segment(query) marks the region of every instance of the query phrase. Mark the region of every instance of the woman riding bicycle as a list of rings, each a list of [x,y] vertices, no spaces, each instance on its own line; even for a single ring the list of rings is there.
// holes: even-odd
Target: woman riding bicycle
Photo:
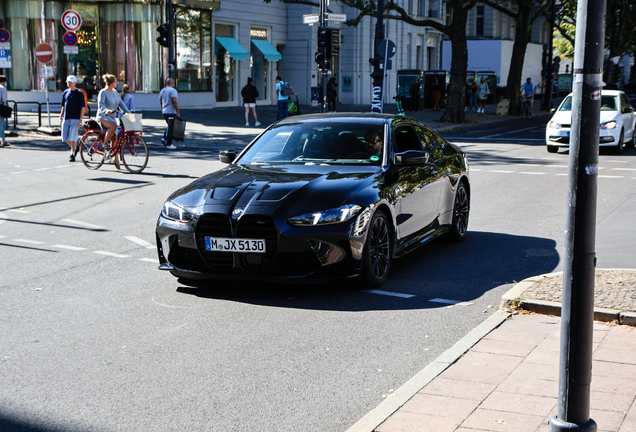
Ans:
[[[96,118],[106,131],[104,141],[106,150],[106,143],[110,142],[111,149],[115,146],[116,140],[115,134],[117,129],[117,123],[115,114],[119,106],[125,113],[130,113],[130,111],[121,99],[119,94],[116,90],[118,80],[114,75],[106,74],[102,77],[105,83],[105,87],[99,92],[98,99],[98,109]],[[119,170],[119,160],[118,155],[115,155],[114,163]]]

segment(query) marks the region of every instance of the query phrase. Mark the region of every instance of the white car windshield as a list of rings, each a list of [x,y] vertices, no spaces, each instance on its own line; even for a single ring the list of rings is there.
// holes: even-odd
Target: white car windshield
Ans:
[[[344,122],[308,122],[276,126],[264,133],[246,152],[236,163],[243,165],[274,164],[342,164],[381,165],[385,149],[383,128],[382,124]]]
[[[601,95],[601,111],[617,111],[619,105],[618,102],[618,97],[613,95]],[[559,108],[559,111],[572,111],[572,97],[568,95]]]

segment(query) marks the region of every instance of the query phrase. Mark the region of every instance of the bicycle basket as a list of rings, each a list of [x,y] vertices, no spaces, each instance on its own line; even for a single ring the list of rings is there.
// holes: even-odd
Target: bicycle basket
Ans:
[[[141,122],[142,118],[142,114],[136,114],[130,113],[132,114],[124,114],[121,119],[123,124],[126,131],[142,131],[142,124]]]

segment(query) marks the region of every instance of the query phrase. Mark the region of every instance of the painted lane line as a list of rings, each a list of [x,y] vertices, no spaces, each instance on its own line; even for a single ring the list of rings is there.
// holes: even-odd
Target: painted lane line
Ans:
[[[74,166],[72,165],[62,165],[61,166],[57,166],[53,167],[58,169],[61,168],[66,168]]]
[[[119,258],[124,258],[131,257],[128,255],[124,255],[106,251],[95,251],[91,253],[104,255]]]
[[[570,174],[566,173],[558,173],[554,175],[558,176],[567,176]]]
[[[475,303],[473,302],[459,302],[459,301],[444,299],[437,298],[428,300],[429,302],[433,302],[452,305],[461,306],[467,306],[472,305]]]
[[[105,227],[92,224],[84,222],[71,219],[64,219],[60,220],[63,222],[67,222],[73,224],[95,229],[105,229]]]
[[[625,160],[605,160],[605,162],[616,163],[626,163],[629,161]]]
[[[155,247],[156,246],[144,240],[134,236],[124,236],[124,238],[133,242],[139,245],[149,249],[154,249]]]
[[[32,170],[35,172],[47,170],[53,169],[49,167],[45,167],[47,168],[43,168]]]
[[[636,168],[614,168],[611,170],[627,171],[636,171]]]
[[[148,258],[142,258],[137,260],[142,261],[158,264],[159,264],[159,260],[158,259]]]
[[[482,171],[482,169],[478,168],[470,168],[469,172],[470,170],[471,172],[475,171]]]
[[[598,178],[623,178],[623,176],[618,176],[602,175],[598,175]]]
[[[10,210],[5,210],[11,212],[23,214],[29,214],[33,212],[29,211],[16,209],[8,209]]]
[[[390,292],[378,290],[362,290],[365,292],[375,294],[390,296],[402,298],[411,298],[416,296],[414,295]]]
[[[52,245],[51,247],[69,250],[78,251],[82,250],[86,250],[86,248],[79,247],[66,245]]]
[[[9,174],[20,174],[27,173],[30,171],[20,171],[11,173]]]
[[[500,173],[513,173],[516,171],[499,170],[486,170],[487,172]]]
[[[518,163],[514,165],[520,166],[537,167],[543,166],[539,164],[530,164]]]
[[[537,175],[543,175],[548,173],[542,172],[520,172],[520,174]]]
[[[569,168],[569,166],[567,165],[546,165],[546,167],[551,168]]]
[[[7,238],[7,236],[1,235],[0,234],[0,238]]]
[[[13,239],[13,241],[18,242],[30,244],[39,245],[44,244],[45,242],[33,240],[25,239]]]

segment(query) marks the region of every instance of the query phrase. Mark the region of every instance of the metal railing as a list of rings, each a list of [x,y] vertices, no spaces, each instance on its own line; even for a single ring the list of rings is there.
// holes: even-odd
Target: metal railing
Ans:
[[[8,100],[7,103],[13,103],[13,127],[10,129],[16,130],[18,129],[19,117],[20,117],[19,110],[20,105],[37,105],[38,127],[42,127],[42,115],[43,113],[42,106],[46,106],[46,103],[37,102],[33,101],[18,101]],[[92,115],[92,111],[90,105],[87,105],[87,113],[90,119]],[[58,103],[49,102],[49,106],[61,106],[61,103],[57,102]],[[23,110],[22,117],[28,115]]]

